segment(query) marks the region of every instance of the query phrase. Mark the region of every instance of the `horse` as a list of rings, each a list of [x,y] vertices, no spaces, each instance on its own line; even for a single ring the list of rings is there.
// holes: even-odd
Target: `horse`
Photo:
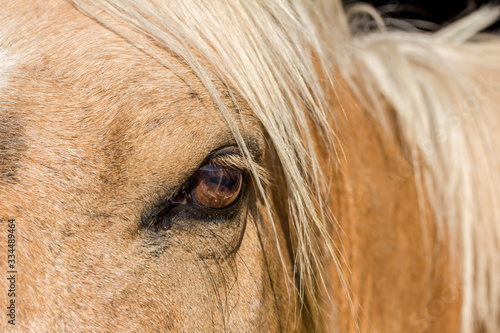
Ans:
[[[0,330],[26,332],[210,332],[497,332],[500,328],[500,226],[499,134],[500,117],[495,113],[500,97],[500,40],[478,32],[496,20],[500,11],[490,6],[431,35],[387,29],[380,16],[364,4],[345,11],[340,1],[150,0],[18,0],[1,2],[0,55],[0,247],[2,272],[0,302],[5,312]]]

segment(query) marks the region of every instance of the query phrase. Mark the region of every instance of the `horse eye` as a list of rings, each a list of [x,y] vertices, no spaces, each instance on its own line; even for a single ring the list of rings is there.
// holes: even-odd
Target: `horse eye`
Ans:
[[[238,198],[242,188],[243,178],[244,172],[240,170],[227,166],[216,164],[212,164],[204,166],[197,170],[190,180],[190,195],[193,202],[198,205],[214,209],[220,209],[225,208],[232,204]]]

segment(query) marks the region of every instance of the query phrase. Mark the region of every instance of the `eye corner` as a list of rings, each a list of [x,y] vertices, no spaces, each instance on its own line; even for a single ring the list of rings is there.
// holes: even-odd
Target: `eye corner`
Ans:
[[[171,205],[171,200],[159,200],[149,209],[141,214],[140,219],[140,225],[142,229],[153,229],[157,231],[159,223],[158,222],[162,220],[162,216],[166,214],[168,210]]]

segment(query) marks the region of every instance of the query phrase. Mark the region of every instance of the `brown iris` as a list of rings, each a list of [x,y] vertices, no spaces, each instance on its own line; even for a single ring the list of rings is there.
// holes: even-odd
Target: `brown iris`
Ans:
[[[197,170],[191,179],[191,195],[194,203],[199,205],[217,209],[224,208],[230,205],[238,198],[242,185],[242,171],[226,166],[214,164],[205,166]]]
[[[228,207],[237,200],[242,188],[244,171],[220,164],[209,164],[198,169],[190,179],[190,181],[186,184],[172,201],[172,204],[186,204],[191,202],[204,207],[215,209],[220,209]]]

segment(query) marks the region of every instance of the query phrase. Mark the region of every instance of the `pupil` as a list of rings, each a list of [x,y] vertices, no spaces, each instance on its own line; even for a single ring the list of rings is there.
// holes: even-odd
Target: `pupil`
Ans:
[[[228,187],[234,187],[236,183],[235,180],[227,176],[226,177],[218,175],[216,176],[214,176],[210,177],[210,182],[219,185],[217,186]]]

